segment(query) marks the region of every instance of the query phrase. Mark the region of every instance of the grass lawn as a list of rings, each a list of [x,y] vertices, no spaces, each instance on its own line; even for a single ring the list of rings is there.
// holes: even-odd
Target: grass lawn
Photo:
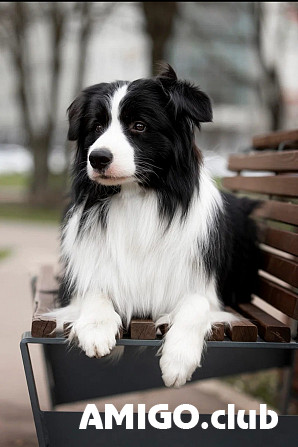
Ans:
[[[30,206],[26,204],[5,203],[0,205],[0,219],[11,220],[16,220],[37,222],[52,223],[59,224],[61,217],[61,211],[57,209],[53,208],[36,207]]]
[[[236,390],[240,391],[262,400],[265,403],[269,405],[274,408],[278,408],[278,404],[280,387],[280,379],[279,372],[276,368],[271,370],[253,373],[244,374],[228,377],[221,380],[228,383],[233,386]]]
[[[23,190],[27,189],[30,182],[30,173],[12,173],[10,174],[0,174],[0,187],[6,188],[10,188]],[[53,189],[63,184],[64,180],[64,174],[50,174],[49,182]]]
[[[56,224],[60,222],[62,212],[59,209],[51,207],[39,207],[31,206],[25,203],[18,203],[0,202],[0,219],[11,220],[51,223],[55,223]],[[0,190],[7,191],[15,191],[26,192],[30,181],[30,173],[13,173],[11,174],[4,174],[0,175]],[[51,174],[49,181],[53,188],[58,187],[63,183],[63,175],[55,175]]]
[[[29,178],[30,178],[28,174],[18,173],[15,173],[11,174],[4,174],[0,175],[0,187],[10,187],[24,189],[26,188],[29,182]]]
[[[8,248],[3,248],[1,249],[0,247],[0,261],[1,261],[9,256],[10,256],[11,252],[12,251]]]

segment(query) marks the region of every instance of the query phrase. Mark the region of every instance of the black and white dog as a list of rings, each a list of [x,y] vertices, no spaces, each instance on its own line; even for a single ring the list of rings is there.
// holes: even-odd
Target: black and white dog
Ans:
[[[194,128],[212,120],[212,109],[208,96],[190,83],[179,80],[171,67],[167,65],[156,78],[124,82],[103,83],[86,88],[69,107],[69,140],[77,140],[77,150],[74,166],[74,172],[72,205],[66,215],[62,233],[62,259],[65,266],[65,277],[60,290],[60,308],[53,312],[60,324],[64,321],[72,322],[70,337],[91,357],[105,357],[114,348],[119,327],[128,325],[132,317],[151,317],[157,325],[167,323],[171,326],[165,337],[161,352],[160,366],[165,385],[179,387],[185,383],[200,364],[205,340],[214,322],[230,322],[234,316],[222,310],[222,303],[231,304],[249,300],[256,276],[258,255],[255,226],[248,216],[257,203],[219,192],[204,166],[201,155],[194,142]]]

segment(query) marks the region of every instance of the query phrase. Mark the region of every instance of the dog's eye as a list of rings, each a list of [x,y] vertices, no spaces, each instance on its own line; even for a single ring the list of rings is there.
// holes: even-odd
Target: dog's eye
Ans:
[[[134,123],[133,122],[131,129],[133,131],[137,132],[141,132],[145,131],[146,127],[146,125],[142,122],[138,121]]]
[[[103,126],[99,124],[96,124],[95,128],[95,132],[97,133],[101,133],[103,129]]]

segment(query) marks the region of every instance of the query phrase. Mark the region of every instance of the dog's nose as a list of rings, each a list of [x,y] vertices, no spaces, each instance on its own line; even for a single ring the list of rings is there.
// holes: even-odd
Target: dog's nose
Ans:
[[[101,170],[105,168],[112,162],[113,156],[111,152],[107,149],[103,148],[104,149],[97,149],[92,151],[89,156],[89,160],[91,165],[94,169]]]

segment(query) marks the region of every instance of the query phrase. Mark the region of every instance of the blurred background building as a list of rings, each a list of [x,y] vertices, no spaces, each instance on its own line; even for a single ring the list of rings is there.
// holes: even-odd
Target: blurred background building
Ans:
[[[291,128],[297,126],[298,84],[296,80],[298,68],[298,3],[284,2],[108,2],[11,2],[1,2],[0,35],[1,52],[0,57],[0,97],[2,106],[0,112],[0,173],[29,172],[28,189],[31,202],[44,203],[46,198],[52,200],[50,175],[65,173],[69,163],[70,146],[66,144],[67,122],[66,109],[79,91],[90,84],[119,79],[132,80],[153,75],[155,61],[162,59],[172,64],[179,76],[199,84],[212,98],[214,107],[214,122],[203,126],[201,134],[197,137],[199,146],[204,151],[210,171],[216,176],[224,176],[227,154],[241,150],[249,146],[253,134],[276,129]],[[62,180],[59,191],[65,190],[65,184]],[[54,197],[56,201],[58,185],[56,181]]]

